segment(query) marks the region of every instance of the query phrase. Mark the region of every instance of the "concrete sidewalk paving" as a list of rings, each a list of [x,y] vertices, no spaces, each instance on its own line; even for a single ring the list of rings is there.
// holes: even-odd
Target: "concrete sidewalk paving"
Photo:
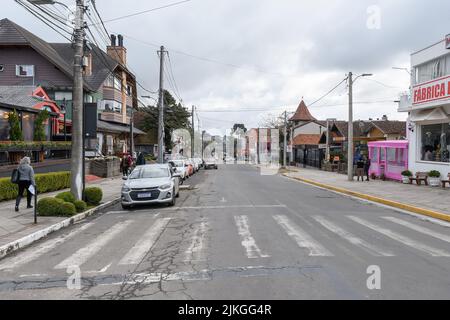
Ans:
[[[20,208],[21,208],[20,212],[15,212],[15,201],[10,201],[0,202],[0,247],[6,246],[19,240],[43,230],[50,228],[68,219],[65,217],[38,217],[38,224],[34,226],[34,209],[26,209],[26,196],[22,200]],[[114,201],[120,198],[120,192],[122,185],[121,177],[117,178],[111,179],[104,179],[87,184],[88,188],[93,186],[102,188],[104,196],[102,202],[103,203]],[[69,190],[62,190],[57,192],[42,194],[38,196],[38,199],[54,196],[61,192],[67,191]]]
[[[374,180],[361,182],[356,181],[352,182],[348,181],[346,175],[335,173],[322,171],[315,169],[294,168],[292,167],[289,172],[283,173],[287,177],[292,178],[321,187],[371,201],[377,202],[386,205],[443,220],[450,221],[450,205],[448,200],[450,195],[450,189],[435,188],[424,186],[406,185],[399,182]]]

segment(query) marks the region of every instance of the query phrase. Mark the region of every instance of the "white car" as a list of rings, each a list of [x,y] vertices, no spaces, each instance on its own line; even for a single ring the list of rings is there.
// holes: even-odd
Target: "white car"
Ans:
[[[186,162],[183,160],[170,160],[169,162],[173,163],[173,165],[176,170],[175,175],[179,176],[182,181],[184,181],[187,177],[188,174],[186,166]]]
[[[174,176],[170,166],[167,164],[153,164],[136,167],[127,179],[125,176],[126,181],[122,187],[121,196],[121,203],[124,210],[136,205],[161,204],[167,204],[173,207],[176,203],[176,199],[179,195],[179,177]]]
[[[194,172],[198,172],[200,169],[200,164],[197,159],[193,158],[189,159],[193,165],[194,167]]]
[[[205,159],[205,168],[206,170],[212,168],[216,170],[218,169],[218,161],[214,158],[207,158],[209,159]]]

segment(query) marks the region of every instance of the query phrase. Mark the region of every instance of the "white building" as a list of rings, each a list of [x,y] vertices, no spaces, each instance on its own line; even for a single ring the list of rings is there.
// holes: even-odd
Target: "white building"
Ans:
[[[428,172],[432,170],[440,171],[444,178],[450,171],[450,35],[435,44],[430,46],[411,55],[412,76],[411,92],[401,97],[399,107],[399,112],[408,112],[408,138],[410,142],[409,153],[409,168],[413,173],[420,172]]]

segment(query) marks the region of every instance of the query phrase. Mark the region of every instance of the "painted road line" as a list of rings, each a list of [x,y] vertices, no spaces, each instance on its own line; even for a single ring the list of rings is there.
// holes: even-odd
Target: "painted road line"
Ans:
[[[206,220],[202,220],[195,228],[189,248],[185,252],[185,262],[200,261],[205,261],[203,256],[204,252],[206,232],[208,224]]]
[[[181,207],[162,209],[167,211],[186,210],[194,210],[213,209],[254,209],[275,208],[284,208],[287,206],[283,205],[232,205],[228,206],[222,205],[224,206],[199,206],[185,207]]]
[[[427,228],[416,225],[400,219],[393,217],[384,217],[382,218],[392,222],[403,226],[413,230],[430,236],[450,243],[450,236],[442,233],[436,232]]]
[[[156,220],[154,224],[148,229],[144,235],[133,247],[121,260],[118,265],[133,265],[138,264],[141,262],[151,249],[164,230],[171,219],[169,218],[165,218]]]
[[[352,234],[333,223],[320,216],[315,216],[314,219],[325,228],[343,238],[352,244],[358,247],[375,256],[381,257],[379,256],[391,257],[396,256],[392,252],[384,251],[381,249]]]
[[[48,240],[39,245],[34,248],[30,248],[22,253],[16,256],[6,259],[4,263],[0,264],[0,271],[12,270],[32,261],[33,261],[69,240],[91,227],[94,223],[88,223],[83,225],[77,229],[67,234],[54,239]]]
[[[305,232],[298,226],[294,224],[290,221],[288,217],[280,215],[272,216],[275,220],[284,230],[290,237],[294,239],[300,248],[305,248],[309,250],[309,256],[333,256],[333,254],[331,253],[321,245],[313,239],[310,235]]]
[[[264,255],[257,245],[255,240],[252,236],[250,231],[249,224],[248,216],[242,215],[244,216],[235,216],[234,218],[236,225],[238,229],[238,232],[241,238],[241,245],[245,248],[247,257],[250,259],[265,258],[271,257],[265,253]]]
[[[95,255],[115,237],[127,228],[134,221],[131,220],[127,221],[118,223],[93,240],[92,240],[90,244],[85,247],[80,249],[74,254],[56,266],[55,269],[66,269],[72,266],[80,266],[84,264],[88,259]]]
[[[437,257],[450,257],[450,253],[446,252],[446,251],[434,248],[413,240],[407,237],[394,232],[388,229],[383,228],[375,224],[373,224],[363,219],[356,217],[352,216],[348,216],[349,219],[366,227],[384,235],[392,239],[402,243],[408,246],[426,253],[432,256]]]

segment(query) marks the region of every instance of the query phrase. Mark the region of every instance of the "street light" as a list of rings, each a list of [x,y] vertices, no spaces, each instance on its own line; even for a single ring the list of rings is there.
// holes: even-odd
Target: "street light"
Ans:
[[[58,1],[48,0],[28,0],[28,2],[29,2],[36,5],[51,5],[58,4],[64,6],[66,8],[70,11],[71,9],[64,3]]]
[[[353,138],[354,140],[353,119],[353,84],[358,78],[363,77],[368,77],[373,76],[373,74],[365,73],[358,76],[353,80],[353,74],[351,71],[348,76],[349,86],[349,111],[348,134],[348,160],[347,158],[348,181],[354,181],[354,165],[353,161],[354,155],[354,143]]]

